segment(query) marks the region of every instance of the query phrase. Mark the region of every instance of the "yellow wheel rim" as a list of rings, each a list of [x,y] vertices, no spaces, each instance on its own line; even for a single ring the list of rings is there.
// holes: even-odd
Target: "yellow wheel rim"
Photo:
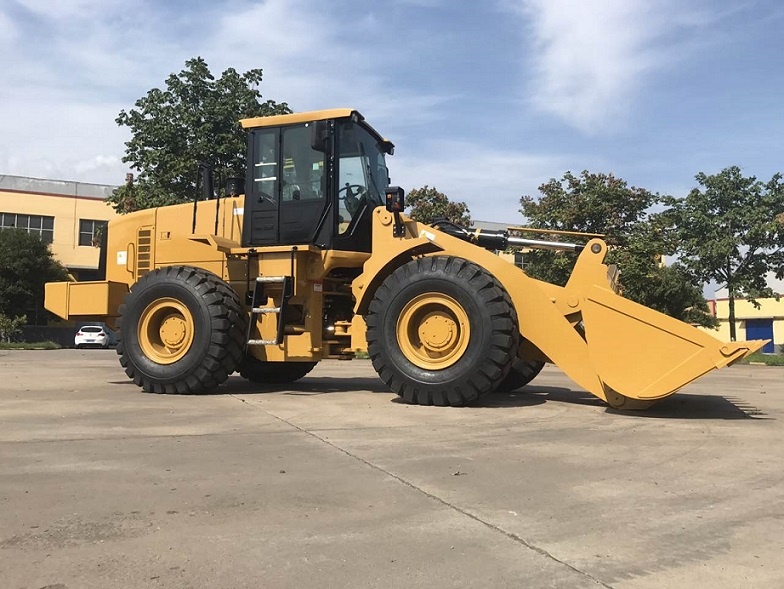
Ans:
[[[468,315],[460,304],[449,296],[439,293],[423,293],[412,299],[402,310],[397,322],[396,335],[401,351],[408,360],[420,368],[430,370],[441,370],[454,365],[463,355],[470,341],[470,328]]]
[[[171,364],[179,360],[187,354],[193,342],[194,334],[194,324],[192,315],[185,305],[173,298],[160,298],[149,304],[142,312],[138,326],[138,341],[145,356],[157,364]]]

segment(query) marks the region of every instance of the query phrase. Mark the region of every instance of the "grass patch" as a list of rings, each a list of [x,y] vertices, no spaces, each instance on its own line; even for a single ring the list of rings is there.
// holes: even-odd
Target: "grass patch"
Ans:
[[[41,342],[0,342],[0,350],[50,350],[61,349],[61,346],[55,342],[49,341],[45,341]]]
[[[746,364],[755,363],[764,364],[768,366],[784,366],[784,355],[776,354],[767,354],[755,353],[741,361],[741,363]]]

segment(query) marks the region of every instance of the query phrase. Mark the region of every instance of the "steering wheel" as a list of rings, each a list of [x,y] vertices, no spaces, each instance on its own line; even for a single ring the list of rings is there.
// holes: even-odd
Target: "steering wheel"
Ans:
[[[362,185],[345,183],[346,185],[338,191],[338,200],[343,200],[345,203],[345,208],[352,217],[356,213],[359,208],[360,202],[366,191],[366,187]],[[341,193],[345,193],[342,197]]]

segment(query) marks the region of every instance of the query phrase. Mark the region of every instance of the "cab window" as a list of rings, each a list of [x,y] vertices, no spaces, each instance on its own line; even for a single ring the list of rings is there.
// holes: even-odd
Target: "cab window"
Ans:
[[[324,153],[312,149],[310,124],[284,128],[282,135],[282,150],[283,154],[282,169],[282,187],[281,196],[282,202],[323,199],[325,190],[324,173]]]
[[[388,183],[388,174],[383,151],[377,139],[361,126],[350,122],[344,122],[339,129],[338,193],[338,231],[342,234],[348,230],[352,221],[364,206],[376,207],[383,203],[382,196]]]
[[[273,130],[257,131],[254,135],[254,146],[255,160],[253,164],[253,193],[259,197],[273,203],[277,202],[279,176],[278,172],[277,143],[277,133]]]

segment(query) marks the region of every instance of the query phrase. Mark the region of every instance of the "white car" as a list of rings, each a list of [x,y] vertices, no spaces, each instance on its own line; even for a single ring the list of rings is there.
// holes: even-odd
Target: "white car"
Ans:
[[[110,344],[110,337],[106,330],[100,326],[82,326],[77,332],[74,339],[75,348],[98,347],[106,349]]]

